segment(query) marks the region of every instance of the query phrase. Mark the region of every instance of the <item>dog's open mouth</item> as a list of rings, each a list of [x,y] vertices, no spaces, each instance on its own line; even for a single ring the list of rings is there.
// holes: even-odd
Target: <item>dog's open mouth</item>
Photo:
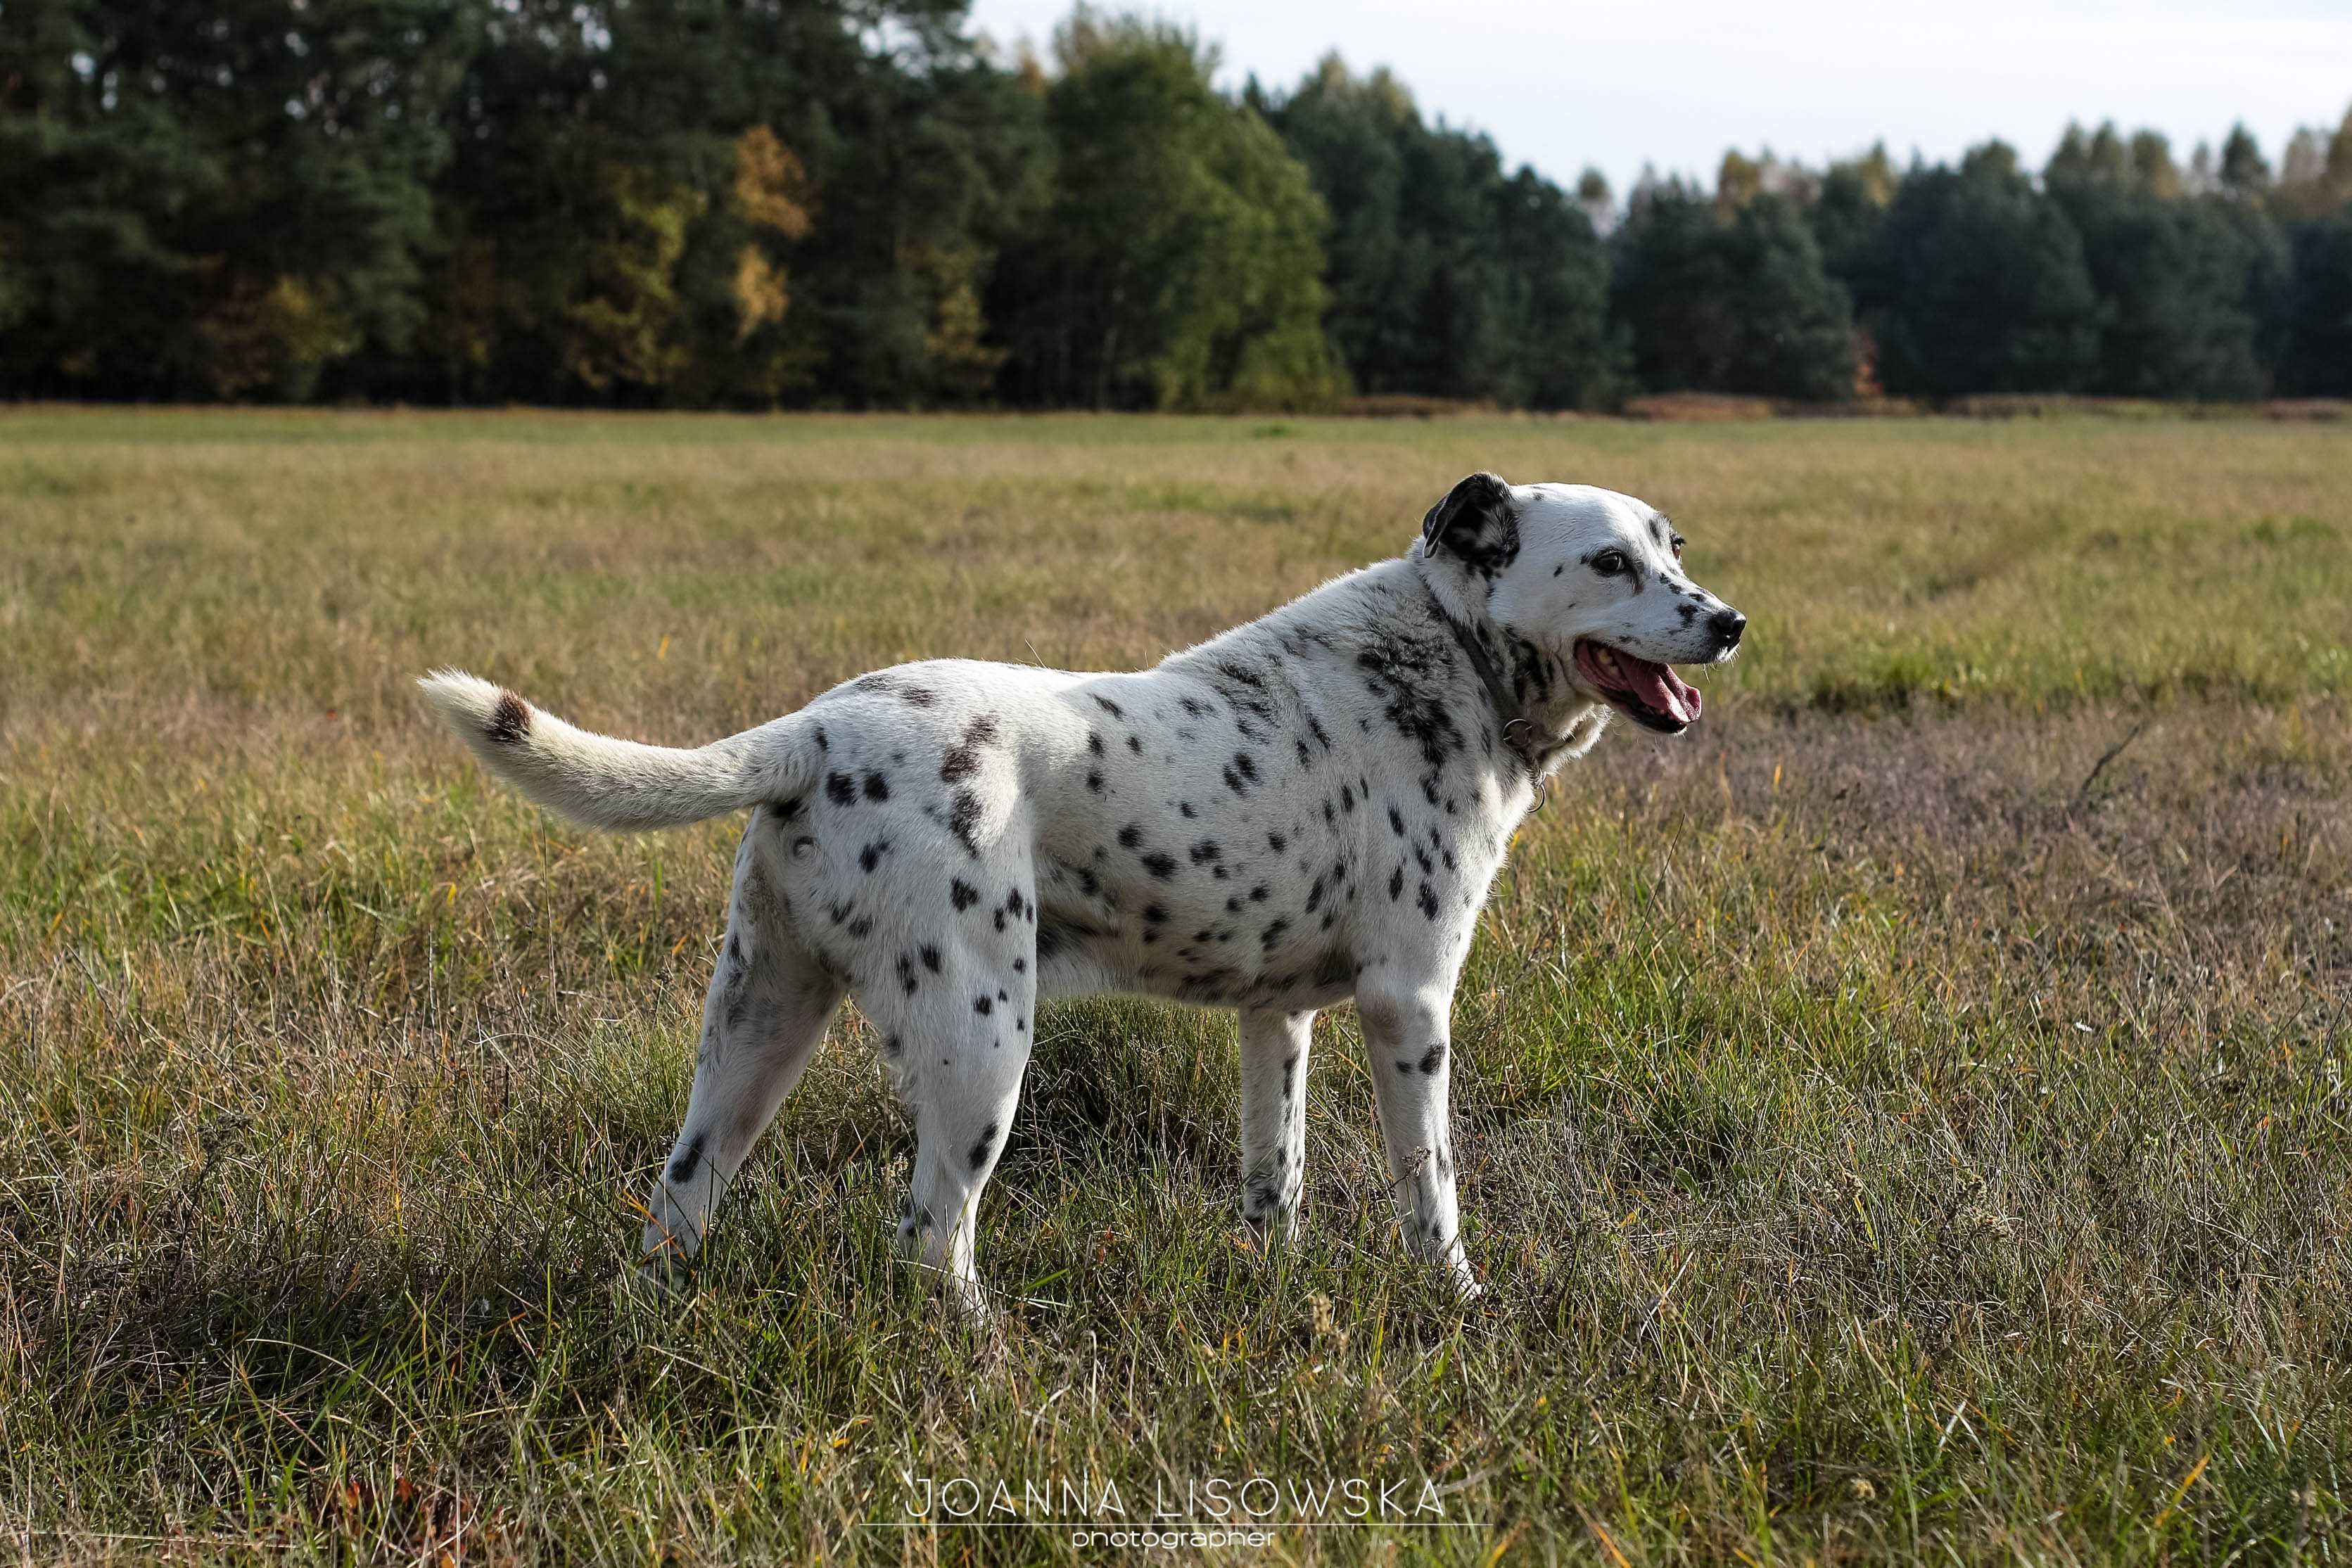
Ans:
[[[1702,695],[1668,665],[1642,659],[1623,651],[1580,639],[1573,651],[1579,672],[1615,706],[1643,727],[1667,735],[1680,734],[1701,716]]]

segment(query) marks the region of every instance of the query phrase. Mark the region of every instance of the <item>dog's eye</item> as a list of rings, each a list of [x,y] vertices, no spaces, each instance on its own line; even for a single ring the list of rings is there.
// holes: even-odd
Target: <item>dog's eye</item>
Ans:
[[[1675,558],[1678,562],[1683,557],[1685,546],[1685,540],[1680,535],[1675,535],[1672,539],[1672,550]]]
[[[1626,571],[1629,564],[1626,557],[1621,550],[1610,549],[1596,554],[1589,563],[1592,570],[1602,576],[1621,575]]]

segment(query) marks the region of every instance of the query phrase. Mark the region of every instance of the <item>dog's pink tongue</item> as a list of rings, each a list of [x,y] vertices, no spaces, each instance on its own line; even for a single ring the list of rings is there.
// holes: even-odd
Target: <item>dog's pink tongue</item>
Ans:
[[[1619,652],[1616,657],[1627,688],[1650,707],[1666,714],[1684,724],[1694,723],[1699,716],[1703,700],[1698,690],[1681,679],[1670,666],[1634,658]]]

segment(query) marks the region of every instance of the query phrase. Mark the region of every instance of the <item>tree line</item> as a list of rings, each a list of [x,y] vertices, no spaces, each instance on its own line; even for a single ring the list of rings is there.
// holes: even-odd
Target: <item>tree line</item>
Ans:
[[[2072,129],[2037,175],[1998,141],[1948,165],[1898,167],[1882,149],[1821,169],[1728,152],[1712,189],[1646,177],[1621,201],[1595,172],[1568,189],[1506,159],[1487,137],[1427,118],[1386,70],[1358,77],[1334,57],[1292,89],[1219,92],[1214,51],[1170,25],[1079,8],[1055,32],[1048,58],[1004,58],[971,31],[961,0],[0,0],[0,395],[118,399],[503,401],[682,407],[1313,406],[1349,392],[1467,398],[1535,408],[1607,408],[1639,392],[1698,390],[1813,400],[2034,391],[2206,400],[2352,394],[2352,125],[2298,133],[2274,170],[2243,128],[2181,162],[2158,134]]]

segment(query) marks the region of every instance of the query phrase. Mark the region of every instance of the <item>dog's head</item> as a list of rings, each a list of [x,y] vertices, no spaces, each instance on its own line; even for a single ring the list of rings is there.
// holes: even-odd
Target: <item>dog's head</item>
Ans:
[[[1682,568],[1683,539],[1663,512],[1630,496],[1584,486],[1556,484],[1514,486],[1483,471],[1463,479],[1426,514],[1419,554],[1433,571],[1450,576],[1466,605],[1481,611],[1500,634],[1555,658],[1580,694],[1611,705],[1652,730],[1678,735],[1700,716],[1701,697],[1671,666],[1719,664],[1733,656],[1747,618],[1691,580]]]

